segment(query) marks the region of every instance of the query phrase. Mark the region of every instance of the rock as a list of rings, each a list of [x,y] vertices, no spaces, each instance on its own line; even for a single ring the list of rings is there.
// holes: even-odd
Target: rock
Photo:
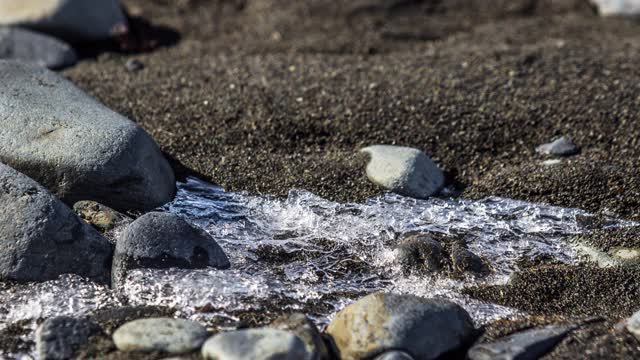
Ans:
[[[640,340],[640,311],[639,311],[635,313],[626,321],[626,329],[632,334],[639,340]]]
[[[132,221],[131,218],[106,206],[100,204],[94,201],[79,201],[74,204],[73,208],[76,214],[86,222],[103,233]]]
[[[298,313],[293,314],[280,317],[270,324],[270,327],[273,328],[289,332],[299,337],[304,342],[307,353],[311,354],[310,359],[319,360],[329,359],[329,351],[326,346],[324,340],[313,322],[311,322],[304,314]]]
[[[157,351],[172,354],[182,354],[198,350],[207,338],[208,334],[206,329],[198,323],[188,320],[168,318],[147,318],[131,321],[126,323],[117,329],[113,334],[113,340],[117,348],[122,351],[131,351],[152,352]]]
[[[536,151],[541,154],[545,155],[564,156],[576,155],[579,151],[578,147],[570,140],[564,136],[557,139],[550,143],[541,145],[536,148]]]
[[[592,3],[597,7],[599,14],[603,16],[622,15],[626,16],[633,15],[640,15],[640,0],[591,0]]]
[[[303,340],[292,334],[278,329],[261,328],[263,329],[252,329],[221,333],[207,340],[202,348],[202,354],[205,359],[218,360],[243,360],[247,359],[258,360],[278,359],[279,360],[301,360],[312,359],[312,355],[307,352]]]
[[[374,183],[388,190],[401,195],[417,198],[427,198],[440,191],[444,184],[444,176],[442,172],[432,160],[420,150],[405,147],[386,145],[374,145],[360,150],[371,156],[366,168],[367,177]]]
[[[442,268],[443,254],[443,249],[441,244],[426,234],[421,234],[408,237],[399,243],[395,249],[396,260],[406,271],[419,270],[429,272],[438,272]]]
[[[35,65],[52,69],[59,69],[74,65],[77,60],[76,52],[67,44],[57,39],[41,34],[24,29],[7,27],[9,28],[0,28],[0,59],[16,60],[22,62],[27,62],[35,64]]]
[[[37,359],[42,360],[62,360],[72,358],[74,351],[84,344],[88,343],[89,337],[96,332],[100,331],[98,326],[86,319],[79,319],[62,316],[45,320],[37,329],[35,334],[36,352]]]
[[[534,360],[538,359],[552,350],[573,328],[565,326],[548,326],[546,327],[533,329],[511,335],[507,337],[499,339],[496,342],[476,345],[471,348],[467,354],[469,359],[474,360],[514,359],[521,360]]]
[[[374,360],[414,360],[412,356],[405,352],[401,351],[389,351],[375,357]]]
[[[142,216],[128,226],[119,240],[117,241],[112,268],[112,286],[116,287],[130,269],[143,268],[164,268],[175,267],[192,269],[210,267],[225,269],[230,267],[229,260],[218,244],[206,231],[191,224],[176,215],[168,213],[151,212]]]
[[[140,61],[136,59],[129,59],[125,64],[126,69],[130,72],[136,72],[143,69],[144,68],[144,64]]]
[[[81,200],[94,200],[116,209],[152,209],[171,200],[175,191],[175,181],[173,171],[150,136],[136,124],[107,108],[55,73],[35,66],[0,60],[0,138],[0,160],[31,177],[43,185],[69,205]]]
[[[86,41],[101,40],[127,33],[127,21],[118,0],[103,0],[97,1],[75,0],[24,0],[22,1],[0,1],[0,25],[19,25],[32,28],[43,32],[74,41]]]
[[[54,279],[63,274],[72,273],[104,281],[108,276],[112,251],[109,242],[95,230],[80,220],[71,209],[57,199],[43,187],[31,179],[6,165],[0,163],[0,280],[31,281],[42,281]]]
[[[471,318],[463,308],[449,301],[423,298],[411,295],[402,295],[382,293],[373,293],[348,306],[337,314],[326,330],[332,337],[343,360],[367,358],[386,351],[396,350],[405,351],[417,359],[435,359],[446,353],[459,349],[470,341],[475,332]]]
[[[461,273],[472,273],[478,275],[484,275],[490,272],[489,268],[483,259],[470,251],[459,245],[454,245],[451,250],[451,254],[450,255],[454,272]]]

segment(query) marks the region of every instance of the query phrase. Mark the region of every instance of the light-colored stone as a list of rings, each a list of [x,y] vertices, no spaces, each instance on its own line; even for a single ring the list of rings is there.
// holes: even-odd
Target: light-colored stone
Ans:
[[[639,311],[635,313],[626,321],[626,329],[632,334],[639,340],[640,340],[640,311]]]
[[[141,128],[131,121],[109,109],[54,72],[35,66],[0,60],[0,160],[31,177],[43,185],[69,205],[81,200],[94,200],[118,210],[129,209],[150,210],[171,200],[175,192],[175,179],[172,169],[151,137]]]
[[[366,167],[366,173],[369,179],[379,186],[401,195],[417,198],[428,198],[441,190],[444,184],[444,175],[438,167],[428,156],[418,149],[406,147],[387,145],[374,145],[362,149],[361,152],[368,154],[370,159]]]
[[[9,27],[5,28],[0,28],[0,59],[6,59],[32,63],[38,66],[54,69],[59,69],[73,65],[77,59],[75,52],[69,45],[59,40],[49,36],[24,29],[18,28]]]
[[[412,356],[407,353],[402,351],[390,351],[382,354],[374,358],[376,359],[373,360],[414,360]]]
[[[137,351],[146,352],[159,351],[174,354],[181,354],[197,350],[207,338],[207,331],[203,326],[195,322],[181,319],[165,318],[148,318],[135,320],[127,323],[118,328],[113,335],[113,340],[117,348],[122,351]]]
[[[202,348],[202,354],[205,359],[216,360],[243,360],[247,359],[258,360],[270,360],[274,359],[283,360],[312,360],[312,354],[308,353],[302,340],[298,337],[290,333],[281,330],[265,328],[259,329],[252,329],[229,332],[219,334],[207,340]]]
[[[121,34],[127,31],[126,19],[119,0],[0,0],[0,25],[20,25],[33,28],[56,36],[78,41],[85,41],[106,39],[112,36]]]
[[[427,299],[411,295],[402,295],[382,293],[373,293],[348,306],[337,314],[329,325],[326,331],[333,339],[343,360],[353,360],[367,358],[386,351],[397,350],[404,351],[419,359],[435,359],[444,354],[458,349],[470,340],[474,332],[473,323],[468,313],[458,305],[445,300]]]
[[[598,7],[598,11],[601,15],[606,16],[620,15],[627,16],[640,15],[640,0],[591,0],[592,3]]]
[[[536,151],[541,154],[547,155],[560,156],[568,156],[576,154],[579,150],[577,146],[569,139],[563,136],[557,139],[550,143],[541,145],[536,148]]]
[[[299,313],[294,313],[294,314],[282,316],[270,324],[271,328],[287,331],[299,337],[305,344],[307,352],[312,355],[311,359],[316,360],[322,360],[329,359],[329,352],[321,335],[315,325],[306,315]]]
[[[0,280],[31,281],[42,281],[54,279],[63,274],[72,273],[105,281],[108,277],[112,249],[109,242],[96,231],[77,217],[73,211],[33,180],[6,165],[0,163]]]

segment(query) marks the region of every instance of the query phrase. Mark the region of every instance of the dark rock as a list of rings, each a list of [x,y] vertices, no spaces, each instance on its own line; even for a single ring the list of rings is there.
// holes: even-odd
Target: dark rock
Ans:
[[[176,267],[189,269],[211,267],[225,269],[230,267],[229,260],[223,251],[213,238],[204,230],[191,224],[174,214],[157,212],[151,212],[142,216],[128,226],[121,238],[117,241],[112,268],[112,286],[117,286],[129,270],[139,268],[163,268]]]
[[[576,155],[579,151],[578,147],[570,140],[564,136],[557,139],[550,143],[541,145],[535,149],[537,152],[545,155],[564,156]]]
[[[468,353],[469,360],[493,360],[497,359],[512,360],[536,360],[552,350],[574,327],[564,326],[548,326],[543,328],[538,328],[518,333],[499,339],[496,342],[476,345],[471,348]]]
[[[70,205],[80,200],[94,200],[116,209],[152,209],[171,200],[175,192],[175,181],[172,169],[151,137],[136,124],[107,108],[55,73],[35,66],[0,60],[0,126],[0,160],[33,178]]]
[[[478,275],[485,275],[489,273],[490,269],[484,260],[479,256],[459,245],[455,245],[451,248],[451,252],[450,256],[454,272],[461,274],[464,273],[470,273]]]
[[[0,165],[0,280],[33,281],[43,281],[57,278],[60,274],[71,273],[104,280],[108,275],[112,251],[109,242],[96,231],[77,217],[72,210],[57,199],[43,187],[33,180],[4,164]]]
[[[59,69],[73,65],[77,62],[77,57],[72,47],[58,39],[24,29],[8,27],[9,28],[0,28],[0,59],[14,60],[32,63],[42,67],[46,67],[50,69]]]
[[[396,254],[396,259],[405,271],[410,271],[417,270],[429,272],[437,272],[442,268],[443,262],[443,248],[441,244],[428,235],[424,234],[410,236],[398,244],[395,250]]]
[[[94,201],[79,201],[74,204],[73,208],[77,215],[89,224],[101,232],[106,232],[131,221],[131,218],[117,211]]]
[[[311,354],[311,359],[316,360],[322,360],[329,359],[329,351],[321,335],[313,322],[307,318],[304,314],[298,313],[282,316],[271,323],[269,327],[289,332],[299,337],[305,344],[307,353]]]
[[[95,333],[101,331],[97,325],[86,319],[81,319],[62,316],[48,319],[39,326],[35,333],[36,351],[37,360],[63,360],[72,358],[74,351],[88,342],[90,336]]]

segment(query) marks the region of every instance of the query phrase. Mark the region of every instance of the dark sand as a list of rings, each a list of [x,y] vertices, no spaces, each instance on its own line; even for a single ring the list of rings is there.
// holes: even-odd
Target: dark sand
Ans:
[[[139,122],[174,160],[180,175],[195,174],[229,189],[285,196],[290,188],[304,188],[329,199],[357,202],[380,192],[364,177],[364,159],[356,155],[362,146],[378,143],[414,146],[426,151],[447,171],[449,179],[467,197],[502,196],[586,209],[593,212],[640,220],[640,22],[628,19],[600,19],[583,0],[504,1],[464,0],[421,1],[417,0],[174,0],[125,1],[130,12],[152,23],[135,22],[134,30],[145,42],[155,39],[166,46],[144,54],[96,53],[63,74],[112,108]],[[559,317],[573,323],[589,316],[604,317],[602,322],[590,323],[564,341],[549,358],[640,358],[640,345],[630,334],[612,329],[614,324],[640,307],[640,269],[608,269],[532,264],[505,287],[468,290],[476,296],[544,316],[544,324]],[[581,147],[581,153],[555,166],[544,166],[534,147],[564,134]],[[492,324],[505,335],[522,325],[522,320]],[[140,72],[128,72],[123,64],[134,56],[146,65]],[[627,243],[625,234],[612,237],[615,245]]]

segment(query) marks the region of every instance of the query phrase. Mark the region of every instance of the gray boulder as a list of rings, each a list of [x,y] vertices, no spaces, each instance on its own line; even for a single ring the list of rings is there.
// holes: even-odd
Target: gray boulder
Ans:
[[[192,321],[180,319],[166,318],[148,318],[131,321],[123,325],[116,330],[113,335],[113,341],[117,348],[122,351],[133,351],[150,352],[157,351],[172,354],[181,354],[191,352],[199,349],[208,336],[207,330],[200,324]]]
[[[299,337],[304,342],[307,352],[311,355],[311,359],[316,360],[324,360],[330,358],[328,349],[321,335],[313,322],[305,315],[301,313],[295,313],[290,315],[286,315],[278,318],[271,323],[269,327],[289,332]]]
[[[386,145],[374,145],[362,149],[361,151],[371,156],[366,168],[366,174],[373,183],[392,192],[405,196],[417,198],[427,198],[440,191],[444,184],[444,176],[442,172],[434,162],[420,150],[406,147]]]
[[[293,334],[278,329],[261,328],[263,329],[252,329],[221,333],[213,337],[206,341],[202,348],[202,355],[205,359],[216,360],[243,360],[247,359],[258,360],[269,360],[273,359],[284,360],[312,360],[312,355],[308,353],[302,340]]]
[[[125,33],[127,29],[127,22],[119,0],[96,0],[92,1],[82,0],[21,0],[19,1],[0,1],[0,25],[18,25],[25,26],[74,41],[85,41],[100,40]]]
[[[7,27],[9,28],[0,28],[0,59],[6,59],[32,63],[39,66],[51,69],[59,69],[70,66],[76,63],[77,59],[75,51],[67,44],[55,38],[42,34],[19,28]]]
[[[100,331],[99,327],[95,324],[88,320],[83,318],[79,319],[64,316],[47,319],[37,328],[35,335],[36,351],[37,360],[63,360],[72,358],[73,353],[81,346],[87,343],[91,335]]]
[[[43,281],[57,278],[61,274],[71,273],[102,280],[108,278],[110,260],[112,251],[109,242],[96,231],[77,217],[71,209],[57,199],[43,187],[28,177],[5,165],[0,163],[0,280],[31,281]]]
[[[142,216],[129,225],[124,232],[121,238],[117,241],[112,268],[112,286],[116,287],[125,277],[129,270],[139,268],[163,268],[176,267],[189,269],[211,267],[225,269],[230,267],[230,262],[221,248],[211,236],[204,230],[191,224],[174,214],[157,212],[151,212]]]
[[[340,358],[346,360],[368,358],[387,351],[397,350],[406,352],[417,359],[436,359],[442,355],[459,349],[470,341],[475,332],[472,321],[468,313],[458,305],[446,300],[427,299],[411,295],[402,295],[382,293],[374,293],[355,302],[336,314],[326,331],[333,339],[339,351]]]
[[[55,73],[35,66],[0,60],[0,160],[31,177],[43,185],[69,205],[81,200],[94,200],[116,209],[152,209],[171,200],[175,191],[175,181],[173,171],[150,136],[136,124],[107,108]]]
[[[536,148],[536,151],[541,154],[547,155],[560,156],[568,156],[577,154],[579,151],[578,147],[570,140],[564,136],[557,139],[550,143],[541,145]]]

